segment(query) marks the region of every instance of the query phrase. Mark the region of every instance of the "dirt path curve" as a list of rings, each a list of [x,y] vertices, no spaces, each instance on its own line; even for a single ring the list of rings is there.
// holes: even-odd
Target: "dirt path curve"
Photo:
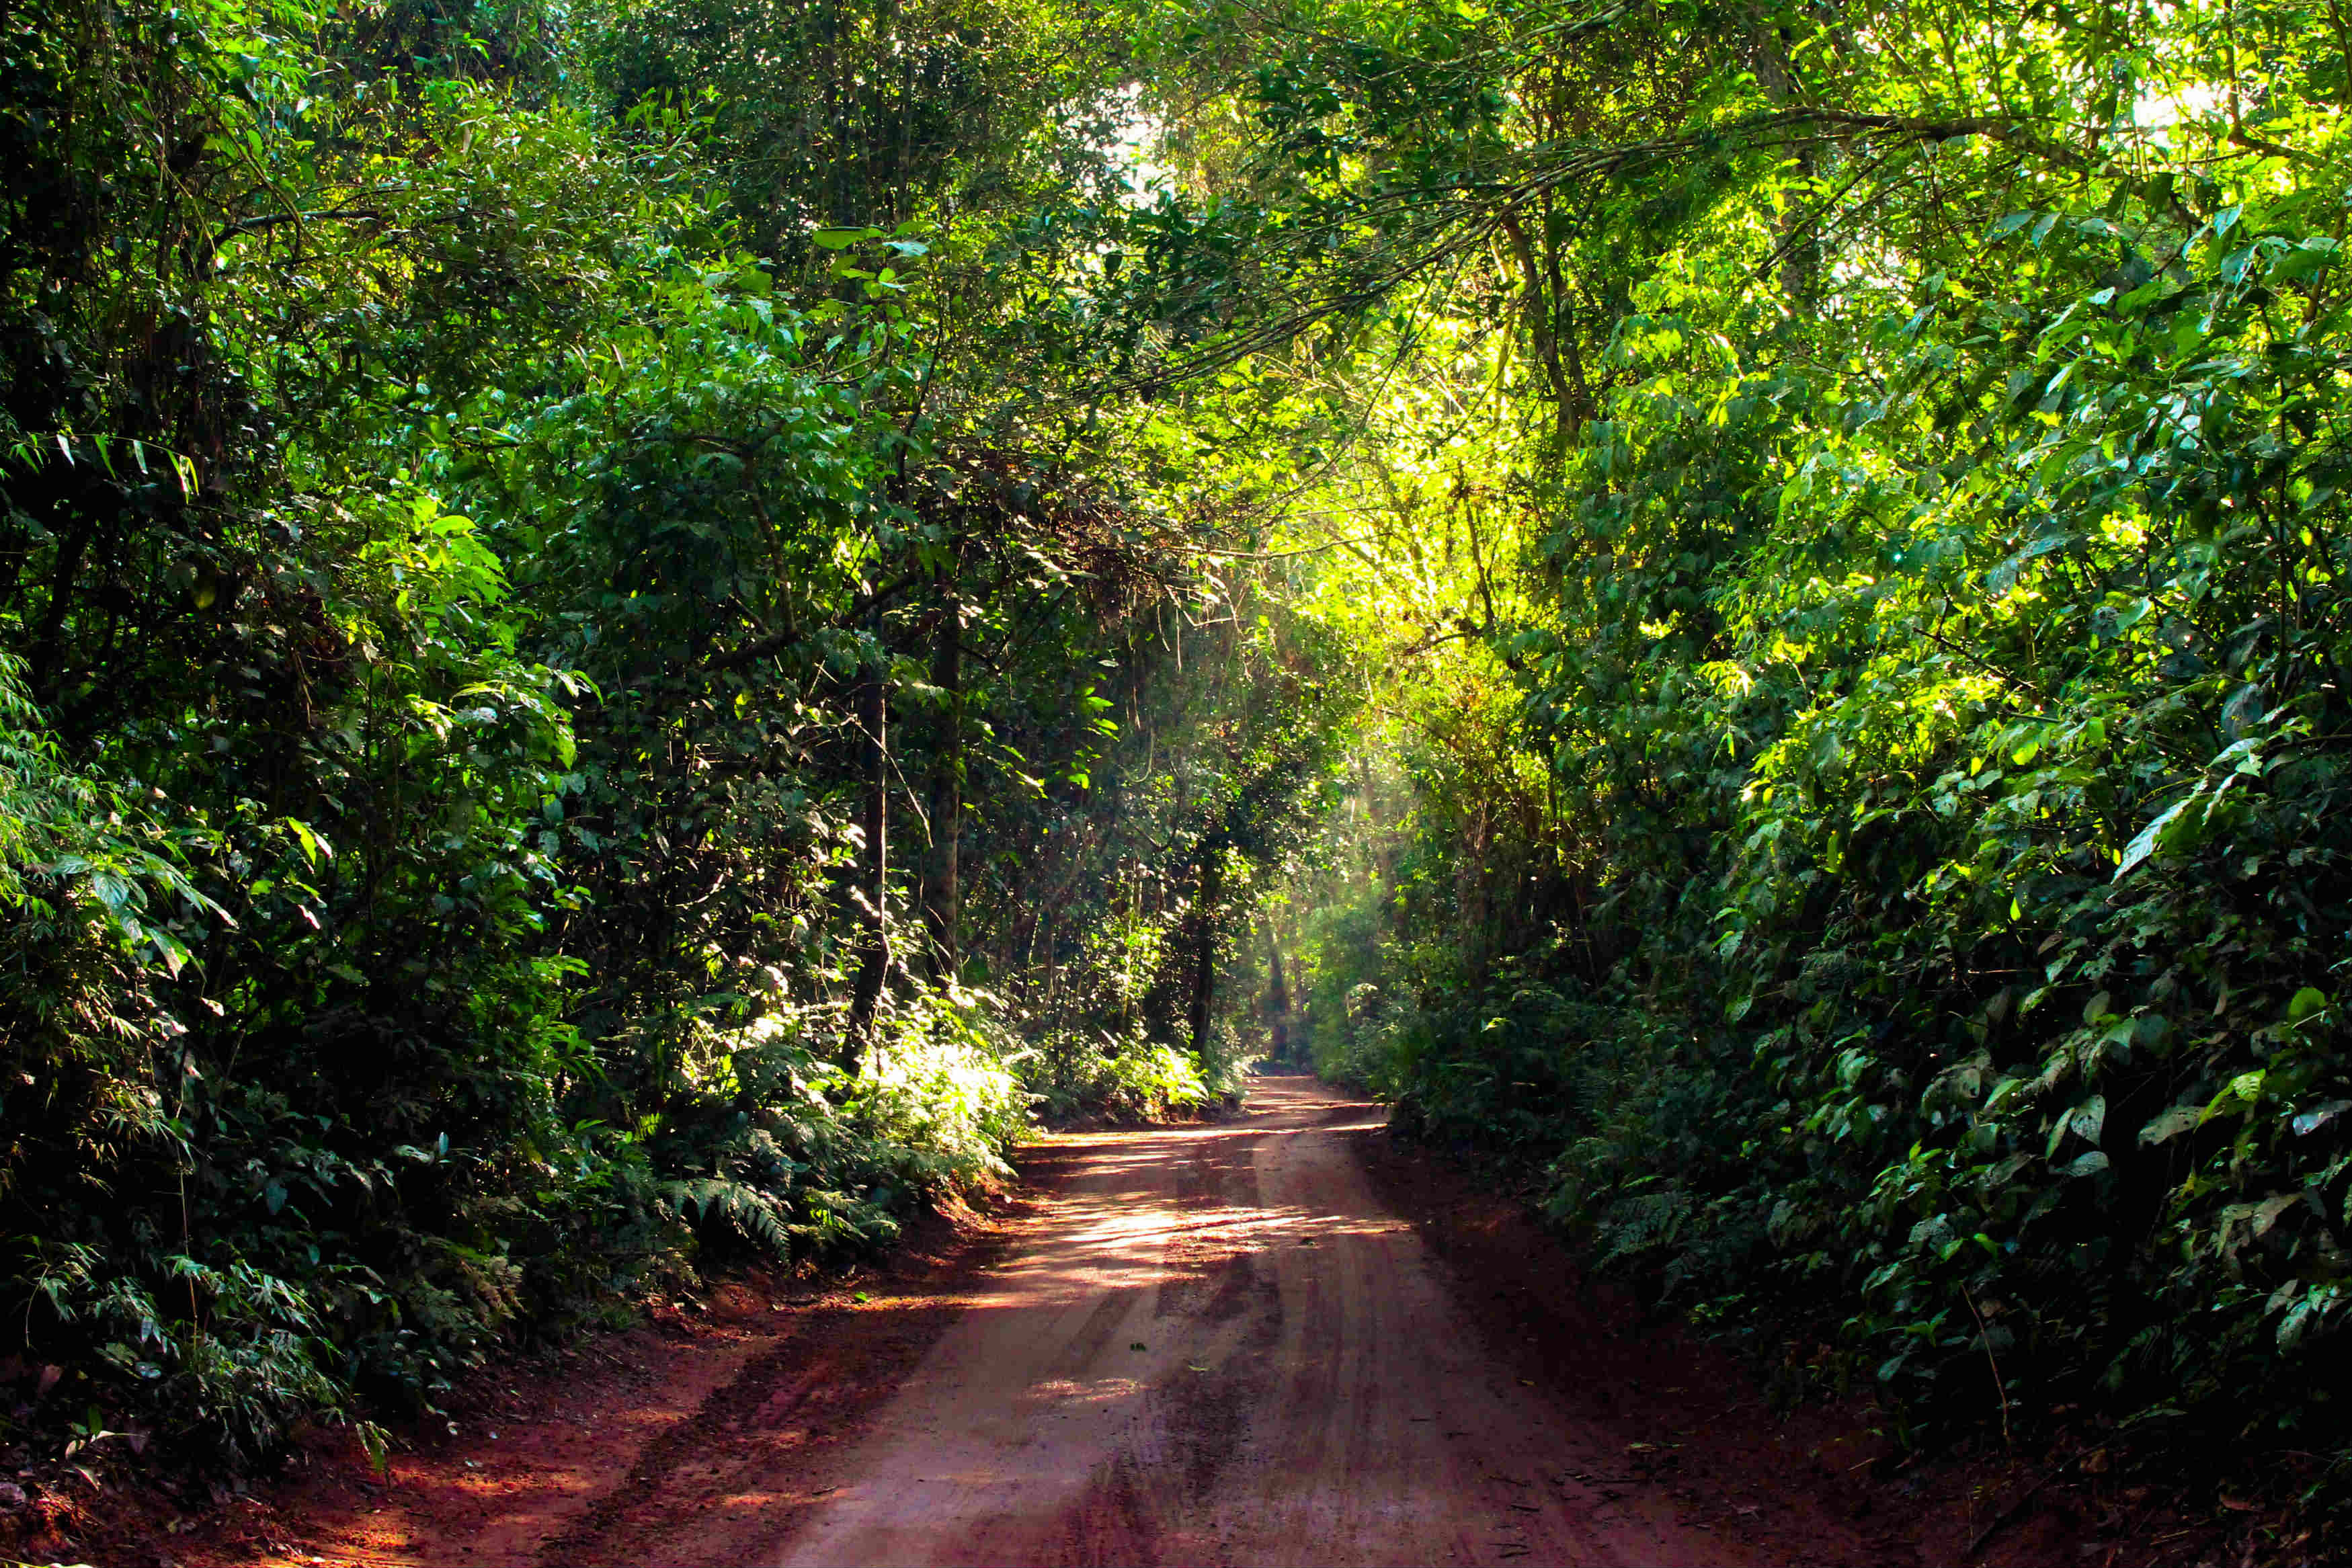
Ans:
[[[1306,1079],[1258,1078],[1246,1116],[1223,1126],[1097,1135],[1025,1240],[838,1459],[839,1486],[804,1516],[772,1560],[799,1568],[886,1563],[1690,1563],[1741,1561],[1729,1542],[1679,1526],[1668,1508],[1616,1475],[1623,1447],[1579,1422],[1488,1357],[1452,1303],[1416,1233],[1377,1201],[1349,1145],[1381,1126],[1380,1112]]]

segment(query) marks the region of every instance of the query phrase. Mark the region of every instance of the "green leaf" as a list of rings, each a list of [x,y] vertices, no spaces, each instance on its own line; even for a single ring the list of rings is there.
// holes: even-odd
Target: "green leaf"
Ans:
[[[2193,792],[2190,797],[2170,806],[2145,827],[2126,847],[2123,858],[2110,881],[2118,881],[2154,852],[2167,829],[2180,818],[2196,798]]]
[[[2174,1105],[2162,1112],[2139,1130],[2137,1142],[2145,1147],[2159,1145],[2200,1124],[2206,1108],[2193,1103]]]
[[[321,858],[331,859],[333,851],[307,823],[289,816],[283,820],[285,825],[296,837],[310,864],[315,866]]]
[[[2215,1115],[2223,1113],[2232,1103],[2252,1103],[2260,1099],[2266,1078],[2266,1070],[2256,1070],[2237,1076],[2214,1096],[2200,1117],[2200,1124]]]
[[[2309,1135],[2352,1106],[2352,1100],[2337,1099],[2295,1114],[2291,1121],[2293,1131],[2299,1135]]]
[[[120,916],[131,903],[134,890],[128,880],[110,871],[102,870],[94,872],[90,878],[91,890],[100,902],[111,913]]]
[[[2287,1210],[2302,1200],[2303,1195],[2299,1191],[2274,1195],[2263,1202],[2255,1210],[2252,1218],[2252,1233],[2256,1238],[2266,1234]]]

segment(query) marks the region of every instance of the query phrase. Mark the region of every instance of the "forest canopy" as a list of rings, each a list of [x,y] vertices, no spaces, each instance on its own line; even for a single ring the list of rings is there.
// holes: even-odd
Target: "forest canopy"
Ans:
[[[2074,1410],[2180,1450],[2221,1439],[2340,1491],[2352,1116],[2338,973],[2352,922],[2343,609],[2352,35],[2332,4],[1769,4],[1098,0],[89,1],[0,18],[0,1206],[16,1364],[71,1368],[76,1400],[204,1450],[266,1459],[299,1418],[427,1407],[498,1344],[555,1334],[749,1257],[794,1263],[883,1244],[930,1197],[991,1179],[1036,1115],[1155,1115],[1233,1092],[1253,1057],[1307,1061],[1515,1182],[1654,1301],[1748,1345],[1781,1387],[1867,1387],[1912,1441]]]

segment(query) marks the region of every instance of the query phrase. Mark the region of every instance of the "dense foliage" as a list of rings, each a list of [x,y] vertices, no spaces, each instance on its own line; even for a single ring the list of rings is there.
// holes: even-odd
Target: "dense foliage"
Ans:
[[[234,1463],[268,1454],[295,1418],[426,1405],[499,1342],[601,1317],[732,1256],[797,1261],[887,1240],[914,1203],[991,1179],[1036,1111],[1151,1114],[1229,1091],[1240,1042],[1213,1026],[1227,952],[1259,884],[1310,823],[1348,709],[1326,679],[1331,643],[1209,545],[1229,519],[1156,478],[1130,399],[1080,399],[1098,350],[1076,330],[1089,207],[1119,183],[1100,125],[1107,35],[1079,16],[882,5],[597,8],[133,2],[16,9],[0,26],[0,1287],[35,1428],[142,1429]]]
[[[1540,1183],[1554,1213],[1665,1300],[1767,1346],[1798,1382],[1822,1369],[1874,1391],[1914,1434],[2087,1408],[2159,1444],[2238,1443],[2331,1476],[2342,1461],[2352,1095],[2341,1012],[2347,903],[2347,375],[2345,37],[2334,11],[2301,5],[1420,6],[1369,3],[1152,16],[1146,38],[1186,68],[1187,170],[1232,199],[1187,210],[1188,232],[1243,257],[1250,303],[1193,353],[1313,359],[1333,332],[1376,336],[1402,371],[1354,379],[1365,431],[1285,542],[1327,552],[1315,593],[1354,598],[1378,676],[1354,799],[1265,935],[1318,1063],[1395,1096],[1401,1124],[1495,1154]]]
[[[1250,6],[946,0],[454,5],[91,0],[0,20],[0,1199],[15,1366],[93,1414],[254,1458],[301,1415],[425,1403],[501,1339],[553,1333],[727,1259],[877,1245],[929,1194],[989,1178],[1034,1115],[1154,1114],[1227,1091],[1252,1051],[1294,1055],[1394,1097],[1400,1124],[1494,1159],[1658,1299],[1752,1343],[1787,1378],[1867,1386],[1915,1437],[2085,1410],[2181,1451],[2221,1438],[2340,1482],[2352,1127],[2339,971],[2352,919],[2347,698],[2347,35],[2334,9],[2293,0],[2054,5],[1297,0]]]

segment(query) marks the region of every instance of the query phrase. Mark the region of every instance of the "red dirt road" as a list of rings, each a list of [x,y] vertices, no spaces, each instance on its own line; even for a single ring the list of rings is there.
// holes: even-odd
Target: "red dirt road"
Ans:
[[[235,1568],[261,1563],[572,1568],[581,1564],[1073,1564],[1623,1563],[1895,1564],[2201,1562],[2212,1539],[2141,1488],[2054,1478],[2051,1461],[1990,1457],[1914,1467],[1848,1406],[1777,1414],[1730,1357],[1580,1282],[1573,1258],[1511,1201],[1383,1132],[1381,1110],[1304,1078],[1257,1077],[1246,1113],[1213,1125],[1052,1136],[1022,1151],[1024,1194],[998,1218],[931,1220],[882,1268],[795,1295],[755,1276],[660,1309],[635,1329],[487,1369],[446,1413],[402,1435],[390,1485],[331,1439],[284,1480],[196,1511],[91,1510],[75,1526],[98,1562]]]
[[[802,1521],[772,1560],[801,1568],[878,1564],[1167,1563],[1696,1563],[1747,1561],[1728,1542],[1680,1525],[1670,1509],[1624,1485],[1622,1445],[1589,1430],[1486,1354],[1477,1333],[1458,1314],[1413,1229],[1374,1197],[1347,1138],[1380,1126],[1381,1113],[1304,1079],[1258,1079],[1248,1116],[1225,1126],[1095,1136],[1047,1214],[839,1461],[840,1486]]]

